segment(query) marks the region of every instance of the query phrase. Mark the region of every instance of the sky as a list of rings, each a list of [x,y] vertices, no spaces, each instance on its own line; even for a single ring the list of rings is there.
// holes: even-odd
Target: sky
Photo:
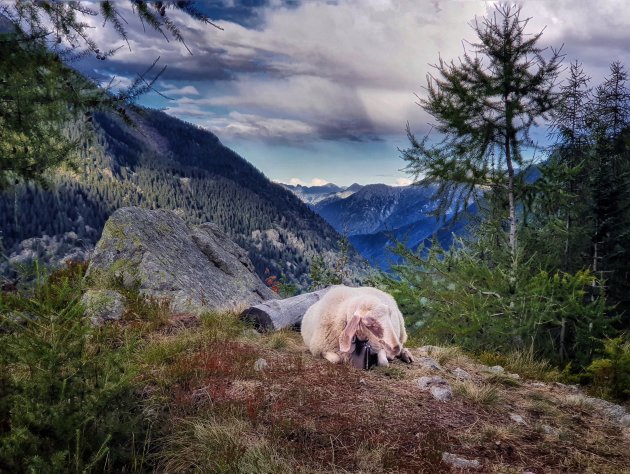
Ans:
[[[296,184],[322,184],[330,181],[340,185],[379,183],[402,185],[410,183],[399,149],[407,147],[406,124],[420,137],[430,131],[431,119],[415,102],[423,96],[426,76],[440,57],[448,61],[462,55],[466,42],[476,39],[470,23],[492,11],[494,2],[465,0],[436,1],[424,0],[211,0],[196,3],[222,30],[200,23],[183,14],[173,13],[191,53],[181,44],[141,28],[124,2],[119,2],[123,16],[129,23],[129,48],[110,27],[97,24],[93,36],[99,45],[123,46],[108,60],[85,59],[79,68],[101,82],[112,79],[121,87],[156,61],[168,67],[154,86],[162,93],[148,93],[139,102],[207,129],[273,180]],[[578,58],[595,86],[606,75],[609,63],[618,59],[630,67],[630,9],[625,1],[535,0],[522,2],[522,17],[531,17],[528,30],[533,34],[546,27],[540,44],[563,49],[566,64]],[[544,143],[546,133],[542,129],[536,136]]]

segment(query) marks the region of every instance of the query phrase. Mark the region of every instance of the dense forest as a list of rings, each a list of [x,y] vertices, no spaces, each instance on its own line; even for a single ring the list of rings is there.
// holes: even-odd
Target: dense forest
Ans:
[[[68,133],[72,139],[81,139],[81,144],[75,160],[77,168],[57,172],[47,188],[35,183],[20,184],[0,195],[0,225],[5,251],[11,252],[22,239],[46,234],[53,236],[72,231],[89,246],[95,244],[109,215],[119,207],[136,206],[177,210],[192,224],[210,221],[217,223],[240,245],[247,250],[259,274],[285,275],[289,281],[307,281],[311,256],[320,254],[332,259],[338,248],[339,235],[323,220],[286,189],[269,181],[266,177],[234,152],[222,145],[216,135],[157,111],[144,110],[134,118],[136,125],[130,126],[112,114],[99,113],[94,116],[95,131],[86,131],[84,126],[69,127]],[[352,254],[356,264],[359,258]]]

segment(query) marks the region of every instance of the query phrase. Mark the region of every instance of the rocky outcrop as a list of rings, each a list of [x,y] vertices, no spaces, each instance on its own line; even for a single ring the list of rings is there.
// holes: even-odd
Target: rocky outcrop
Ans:
[[[115,285],[138,289],[140,293],[151,298],[169,300],[172,312],[199,313],[204,311],[230,309],[257,304],[276,296],[255,274],[253,265],[244,250],[233,242],[215,224],[207,223],[191,228],[175,212],[164,210],[151,210],[131,207],[120,209],[111,215],[104,228],[102,236],[94,251],[86,276],[91,285],[98,288],[115,287]]]
[[[81,300],[81,303],[85,309],[86,315],[94,325],[99,325],[109,321],[116,321],[123,317],[125,310],[125,304],[124,297],[118,292],[111,290],[103,290],[91,289],[86,291]]]
[[[7,261],[0,261],[0,276],[11,278],[22,273],[36,262],[41,266],[54,269],[62,267],[70,262],[84,262],[88,260],[93,247],[92,243],[79,237],[75,232],[67,232],[63,234],[52,236],[46,235],[26,239],[20,242],[17,247],[8,257]]]

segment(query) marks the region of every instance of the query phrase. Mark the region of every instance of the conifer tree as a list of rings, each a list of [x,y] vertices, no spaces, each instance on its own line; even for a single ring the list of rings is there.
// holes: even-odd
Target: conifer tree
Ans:
[[[611,300],[622,305],[619,309],[629,305],[630,277],[626,268],[630,253],[630,213],[627,206],[630,201],[630,90],[627,84],[627,72],[621,63],[615,62],[610,65],[610,73],[602,84],[597,87],[592,107],[589,114],[589,123],[593,139],[593,156],[589,184],[592,195],[592,212],[595,222],[592,234],[592,270],[601,274],[606,279]]]
[[[436,120],[435,129],[444,137],[436,143],[430,141],[428,136],[418,141],[408,128],[411,147],[403,152],[403,158],[408,162],[407,171],[426,183],[438,183],[442,211],[454,204],[458,211],[464,208],[480,186],[488,187],[498,194],[505,194],[507,199],[508,247],[514,263],[517,256],[517,204],[522,176],[517,176],[517,172],[524,164],[523,149],[533,145],[529,132],[538,119],[546,118],[556,103],[555,83],[559,73],[562,57],[559,51],[542,49],[538,44],[543,32],[531,35],[525,33],[529,19],[521,19],[521,8],[503,5],[497,6],[493,14],[471,25],[478,39],[458,62],[440,60],[435,67],[436,73],[427,76],[427,96],[418,103]]]
[[[558,104],[553,114],[552,133],[555,138],[547,164],[543,168],[543,181],[548,180],[550,185],[555,188],[556,193],[545,193],[553,211],[558,213],[560,218],[564,220],[564,242],[561,266],[564,271],[573,271],[584,267],[583,260],[580,256],[585,250],[582,235],[587,235],[591,232],[587,228],[591,219],[589,211],[590,200],[589,189],[586,185],[589,174],[592,139],[589,129],[589,112],[592,100],[589,84],[590,78],[584,72],[581,64],[576,61],[571,63],[568,77],[560,88]],[[537,211],[545,213],[540,207]]]

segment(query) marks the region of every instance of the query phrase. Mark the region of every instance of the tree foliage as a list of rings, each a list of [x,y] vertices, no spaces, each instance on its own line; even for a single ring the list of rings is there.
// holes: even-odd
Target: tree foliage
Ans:
[[[0,379],[3,383],[0,392],[0,470],[4,472],[117,472],[130,465],[141,452],[146,428],[132,381],[135,374],[129,368],[128,360],[133,350],[133,345],[118,350],[108,345],[106,333],[92,326],[85,316],[80,301],[84,267],[72,266],[48,277],[40,273],[34,287],[15,293],[0,292],[0,342],[3,348],[0,354]]]
[[[533,146],[529,131],[537,120],[545,118],[554,107],[556,99],[554,88],[561,64],[561,53],[552,50],[546,57],[546,50],[538,45],[542,32],[532,35],[525,33],[529,19],[521,19],[521,9],[503,5],[497,6],[493,15],[474,22],[472,26],[478,39],[458,62],[441,60],[435,67],[436,74],[427,76],[427,95],[418,102],[435,120],[435,130],[444,136],[438,143],[431,142],[429,136],[418,141],[408,129],[411,147],[403,152],[403,158],[408,162],[407,171],[425,183],[439,183],[438,196],[442,204],[437,211],[443,212],[453,204],[459,209],[465,208],[470,199],[476,197],[480,185],[489,188],[507,199],[508,240],[513,257],[517,250],[517,200],[522,192],[522,183],[515,169],[524,165],[523,148]]]
[[[103,61],[113,55],[117,48],[105,50],[90,37],[90,20],[103,19],[102,28],[111,25],[121,39],[127,41],[128,34],[125,20],[118,5],[110,1],[100,1],[96,9],[78,2],[16,0],[0,7],[0,70],[2,74],[0,87],[0,190],[21,180],[45,182],[47,171],[63,164],[71,164],[80,140],[69,138],[64,132],[69,122],[80,120],[90,122],[92,113],[97,110],[113,110],[130,122],[127,111],[137,98],[152,89],[155,81],[165,69],[156,70],[157,59],[147,70],[133,79],[131,85],[120,91],[112,90],[111,84],[103,86],[85,78],[67,65],[71,61],[91,54]],[[133,13],[152,29],[162,34],[167,41],[171,38],[186,44],[179,28],[167,12],[178,9],[204,23],[212,24],[208,18],[196,9],[191,1],[146,2],[133,0],[131,4]]]

